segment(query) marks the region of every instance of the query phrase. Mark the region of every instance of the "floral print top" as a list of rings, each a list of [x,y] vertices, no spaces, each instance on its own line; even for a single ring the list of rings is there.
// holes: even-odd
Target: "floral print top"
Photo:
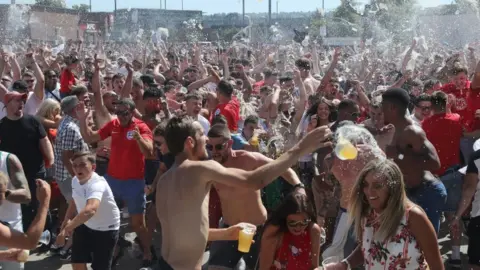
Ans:
[[[408,228],[408,214],[411,208],[406,211],[406,212],[397,231],[396,235],[387,241],[382,242],[374,240],[374,235],[379,226],[373,222],[375,219],[376,215],[373,211],[366,219],[364,222],[362,241],[362,251],[365,261],[365,270],[395,270],[399,269],[418,270],[423,270],[428,269],[423,253],[422,253],[414,236]]]

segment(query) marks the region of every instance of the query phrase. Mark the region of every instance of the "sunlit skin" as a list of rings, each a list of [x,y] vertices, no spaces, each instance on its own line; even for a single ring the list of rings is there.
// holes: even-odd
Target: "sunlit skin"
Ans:
[[[108,92],[103,95],[103,100],[104,104],[108,111],[112,113],[113,112],[115,111],[115,106],[114,104],[117,100],[118,102],[118,95],[117,95],[113,92]]]
[[[168,154],[169,152],[166,142],[165,138],[162,136],[155,136],[154,139],[154,145],[156,150],[160,151],[161,154],[164,155]]]
[[[199,122],[194,122],[193,124],[195,128],[196,132],[195,138],[193,138],[187,139],[185,143],[188,150],[189,149],[190,151],[190,155],[193,160],[204,160],[208,158],[208,153],[206,149],[207,136],[204,134],[204,130]]]
[[[429,101],[421,101],[415,107],[415,111],[414,113],[416,118],[420,120],[424,120],[424,119],[429,117],[432,113],[431,108],[431,102]]]
[[[133,116],[132,111],[129,110],[128,106],[122,105],[117,105],[115,110],[117,117],[119,120],[121,126],[123,127],[127,127],[130,125]]]
[[[251,123],[247,123],[244,127],[242,131],[245,138],[246,139],[248,140],[253,137],[255,129],[258,129],[258,124]]]
[[[287,227],[290,233],[294,235],[299,235],[303,233],[304,233],[311,221],[308,218],[307,214],[305,213],[298,213],[294,214],[291,214],[287,216],[286,221]]]
[[[6,199],[5,197],[5,193],[7,190],[7,185],[4,184],[0,184],[0,204],[1,206]]]
[[[385,207],[389,197],[389,193],[385,177],[378,173],[373,172],[369,172],[366,176],[362,184],[363,186],[363,192],[366,200],[369,204],[371,208],[375,210],[379,214]]]
[[[188,116],[195,117],[199,114],[202,108],[202,100],[190,99],[186,101],[186,112]]]
[[[72,161],[72,167],[76,177],[77,177],[80,183],[84,183],[85,182],[91,178],[94,171],[95,171],[96,165],[89,161],[87,157],[88,156],[82,156]]]
[[[30,76],[23,76],[22,79],[23,80],[27,83],[28,87],[28,91],[30,92],[34,90],[33,89],[35,85],[35,78],[34,78]]]
[[[80,102],[83,102],[85,105],[85,107],[89,107],[91,105],[90,98],[88,92],[84,92],[86,93],[83,93],[78,96],[77,96]]]
[[[25,99],[24,99],[21,97],[16,97],[11,99],[7,106],[7,110],[13,115],[16,117],[22,117],[23,113],[23,109],[25,105]]]
[[[468,77],[465,73],[461,72],[462,73],[458,73],[458,74],[451,77],[451,80],[458,90],[459,89],[465,89],[467,81],[468,81]]]
[[[233,141],[231,140],[227,140],[223,138],[218,138],[208,137],[207,147],[211,154],[212,159],[222,164],[227,161],[231,147],[233,143]]]
[[[371,106],[370,107],[369,114],[372,122],[377,129],[380,129],[384,127],[385,125],[384,115],[383,112],[382,108],[375,108]]]
[[[317,115],[320,120],[323,121],[327,120],[327,122],[330,115],[330,110],[327,104],[323,103],[320,103],[317,108]]]
[[[123,87],[125,83],[125,78],[123,77],[119,77],[121,78],[115,78],[113,81],[113,85],[114,91],[118,94],[119,94]]]

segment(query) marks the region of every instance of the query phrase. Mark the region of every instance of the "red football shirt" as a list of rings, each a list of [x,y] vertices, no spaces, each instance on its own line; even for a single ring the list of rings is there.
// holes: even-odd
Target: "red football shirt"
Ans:
[[[236,97],[232,97],[232,98],[228,103],[222,104],[217,105],[211,117],[212,121],[216,116],[220,114],[224,116],[226,118],[229,129],[233,132],[237,131],[238,127],[238,122],[240,118],[239,114],[240,106],[240,105]]]
[[[72,86],[75,85],[75,79],[74,75],[70,70],[66,69],[64,69],[61,74],[60,79],[60,92],[63,93],[69,93],[71,89]]]
[[[443,175],[448,168],[460,164],[460,140],[463,135],[462,125],[460,115],[455,113],[444,113],[442,114],[435,114],[423,120],[422,127],[426,134],[427,138],[433,145],[437,151],[440,161],[442,167],[433,173],[439,176]]]
[[[118,119],[114,119],[101,128],[98,132],[102,140],[110,137],[112,138],[109,164],[107,173],[112,177],[119,180],[130,180],[132,179],[144,181],[144,173],[145,167],[144,156],[141,152],[139,147],[133,136],[133,132],[137,126],[141,136],[148,140],[153,140],[153,136],[151,131],[143,121],[133,118],[131,124],[127,127],[122,127]]]
[[[452,112],[454,113],[458,113],[462,119],[462,121],[467,119],[468,117],[468,112],[467,107],[468,109],[467,98],[468,94],[470,91],[470,81],[467,81],[467,82],[464,89],[458,89],[453,83],[449,83],[445,85],[440,89],[447,94],[453,94],[456,98],[454,106],[452,106]]]

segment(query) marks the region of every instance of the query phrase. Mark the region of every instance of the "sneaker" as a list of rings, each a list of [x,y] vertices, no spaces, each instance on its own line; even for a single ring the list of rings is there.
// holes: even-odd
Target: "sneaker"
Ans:
[[[142,263],[142,268],[139,270],[153,270],[154,264],[152,260],[143,260]]]
[[[71,257],[71,249],[67,249],[69,250],[62,250],[59,252],[60,258],[60,260],[65,261],[70,261]]]
[[[451,268],[456,268],[461,269],[462,267],[462,261],[459,259],[449,259],[448,261],[448,265],[449,264]]]

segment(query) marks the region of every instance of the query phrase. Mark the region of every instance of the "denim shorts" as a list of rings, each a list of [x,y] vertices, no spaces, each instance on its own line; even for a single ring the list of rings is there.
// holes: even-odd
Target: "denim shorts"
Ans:
[[[125,202],[128,209],[128,213],[132,215],[139,214],[144,214],[146,207],[146,198],[144,189],[145,187],[145,181],[142,179],[136,179],[120,180],[113,178],[107,174],[104,176],[107,181],[112,191],[114,196],[117,201]]]
[[[449,171],[444,175],[440,177],[440,180],[444,185],[447,192],[447,200],[444,207],[444,212],[456,212],[459,204],[461,200],[462,192],[463,181],[464,177],[457,169],[456,171]]]
[[[425,181],[417,187],[407,189],[407,195],[410,200],[418,205],[425,211],[435,230],[438,235],[440,224],[441,214],[444,210],[447,197],[447,193],[445,187],[443,183],[437,180],[433,181]]]

